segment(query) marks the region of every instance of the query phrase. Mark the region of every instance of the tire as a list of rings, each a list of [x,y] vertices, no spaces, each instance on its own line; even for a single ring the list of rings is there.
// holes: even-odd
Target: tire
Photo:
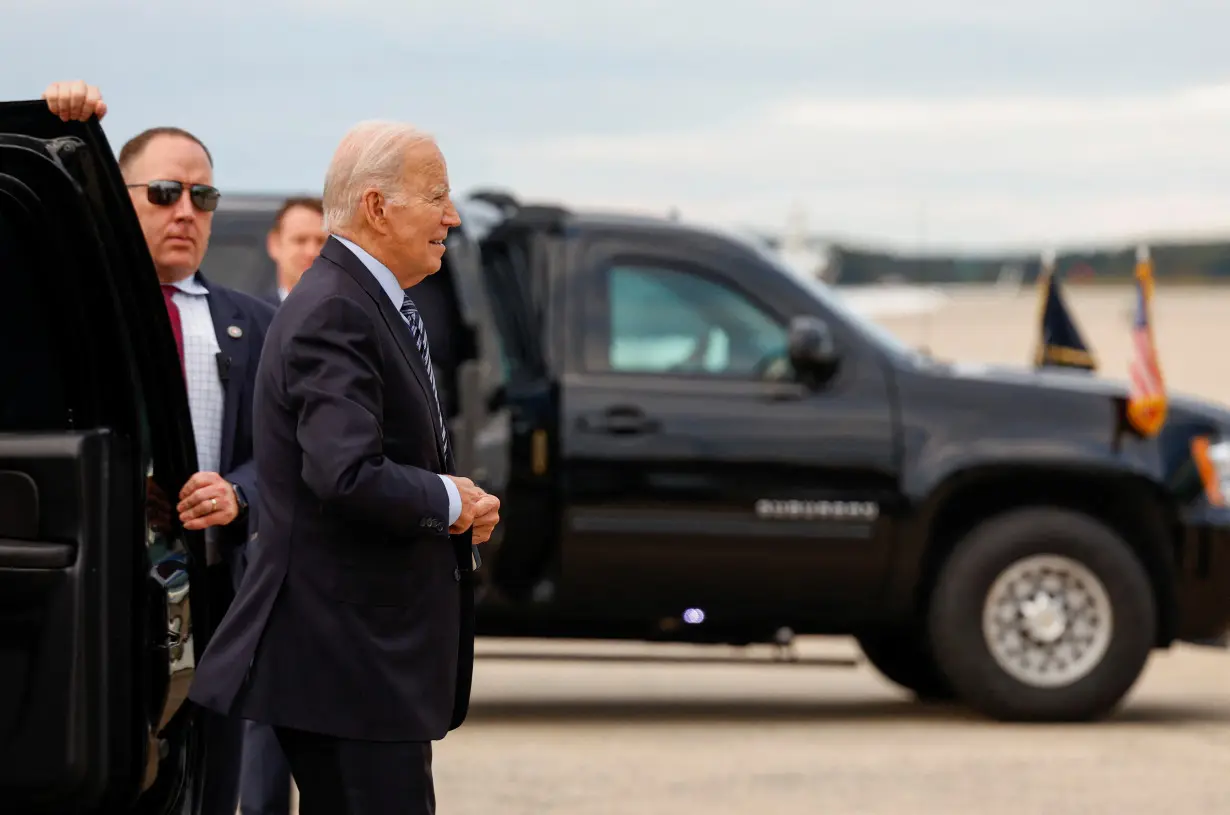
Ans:
[[[1128,544],[1107,526],[1084,514],[1055,508],[1024,508],[995,517],[978,526],[959,542],[940,571],[929,608],[928,623],[935,661],[961,701],[979,713],[1003,721],[1084,721],[1098,719],[1113,711],[1139,678],[1156,641],[1157,613],[1153,588],[1145,569]],[[1005,603],[992,605],[992,595],[1007,599],[1006,591],[1027,591],[1026,598],[1046,602],[1022,603],[1022,594]],[[1050,596],[1065,601],[1062,608],[1051,605]],[[1000,608],[984,622],[984,609]],[[1005,646],[1016,651],[1001,661]],[[1029,655],[1036,661],[1032,667],[1024,664]],[[1034,614],[1032,628],[1025,615]]]
[[[860,634],[856,638],[862,651],[873,667],[888,680],[912,693],[923,701],[948,701],[954,697],[950,684],[937,667],[925,638],[925,631],[903,628],[882,630]]]

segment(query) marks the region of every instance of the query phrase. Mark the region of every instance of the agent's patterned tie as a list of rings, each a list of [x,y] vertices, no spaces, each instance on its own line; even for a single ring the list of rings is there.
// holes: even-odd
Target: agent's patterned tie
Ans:
[[[448,436],[440,407],[426,331],[420,315],[408,292],[406,292],[400,310],[410,329],[427,371],[439,420],[442,457],[447,461],[448,451]]]

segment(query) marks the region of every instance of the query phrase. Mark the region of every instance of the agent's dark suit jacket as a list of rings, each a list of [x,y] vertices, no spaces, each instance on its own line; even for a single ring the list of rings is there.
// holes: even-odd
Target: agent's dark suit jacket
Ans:
[[[189,698],[206,708],[266,723],[350,739],[378,741],[433,741],[461,724],[468,710],[473,660],[473,581],[470,534],[448,535],[448,494],[438,475],[453,466],[439,455],[437,419],[426,372],[407,326],[366,266],[339,242],[331,239],[273,318],[259,368],[255,408],[256,456],[261,495],[259,535],[239,594],[201,659]]]

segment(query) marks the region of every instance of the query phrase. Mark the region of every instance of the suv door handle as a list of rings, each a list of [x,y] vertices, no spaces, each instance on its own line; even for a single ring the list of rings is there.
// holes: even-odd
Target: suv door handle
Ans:
[[[603,433],[613,435],[633,435],[657,432],[661,424],[656,420],[649,418],[639,407],[625,406],[615,406],[607,409],[596,415],[579,417],[577,424],[579,429],[585,432]]]

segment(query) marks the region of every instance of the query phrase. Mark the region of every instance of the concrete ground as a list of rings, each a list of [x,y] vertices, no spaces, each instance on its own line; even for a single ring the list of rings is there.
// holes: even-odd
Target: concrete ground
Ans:
[[[819,815],[916,815],[1032,815],[1230,812],[1230,651],[1182,646],[1157,655],[1119,713],[1105,723],[1059,726],[1016,726],[984,721],[955,708],[918,704],[862,663],[853,668],[838,663],[859,658],[852,640],[821,638],[802,642],[803,656],[832,658],[833,666],[765,665],[766,650],[753,648],[747,664],[623,663],[611,659],[618,655],[739,654],[739,649],[660,646],[481,642],[477,666],[471,719],[436,746],[435,766],[439,812],[457,815],[604,815],[623,812],[644,815]],[[542,656],[558,651],[603,655],[606,661],[553,661]]]

